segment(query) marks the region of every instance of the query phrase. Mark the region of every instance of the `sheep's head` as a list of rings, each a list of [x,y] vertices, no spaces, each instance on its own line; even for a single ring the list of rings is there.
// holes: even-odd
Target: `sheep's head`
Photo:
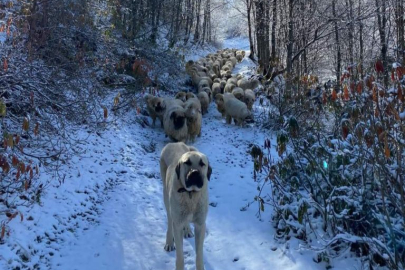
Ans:
[[[201,113],[201,107],[200,103],[197,98],[194,100],[190,99],[189,101],[185,103],[184,107],[186,111],[185,113],[187,117],[187,118],[191,118],[193,119],[197,117],[199,113],[200,115]]]

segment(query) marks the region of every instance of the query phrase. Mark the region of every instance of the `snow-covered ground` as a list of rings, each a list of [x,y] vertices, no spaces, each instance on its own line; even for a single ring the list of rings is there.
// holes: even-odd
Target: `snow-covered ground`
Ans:
[[[63,168],[66,177],[63,184],[54,183],[43,197],[41,206],[37,205],[26,214],[23,223],[14,219],[10,225],[10,234],[0,248],[0,269],[12,269],[22,262],[30,269],[93,270],[173,270],[175,265],[175,252],[165,252],[166,214],[162,198],[162,185],[159,172],[159,156],[162,149],[169,141],[160,127],[142,126],[136,119],[143,117],[132,113],[125,118],[118,119],[103,132],[91,134],[83,143],[84,154],[73,159],[70,165]],[[325,269],[325,265],[313,262],[313,253],[300,248],[299,241],[292,239],[286,243],[279,243],[274,239],[275,231],[271,223],[272,208],[267,206],[260,219],[256,217],[258,206],[254,200],[258,188],[252,177],[253,163],[248,152],[249,144],[262,144],[267,137],[272,140],[273,157],[277,156],[275,149],[275,135],[252,126],[244,128],[227,125],[215,108],[215,104],[211,104],[207,115],[203,117],[202,137],[197,139],[194,145],[209,158],[213,171],[209,189],[210,206],[207,221],[207,230],[204,246],[204,259],[206,270],[313,269]],[[195,269],[194,238],[184,240],[186,270]],[[246,72],[254,68],[254,64],[246,57],[234,72]],[[335,269],[360,269],[351,262],[341,261],[335,265]],[[245,49],[246,40],[224,42],[224,46]],[[79,137],[89,136],[85,131]],[[265,191],[270,193],[270,187]]]

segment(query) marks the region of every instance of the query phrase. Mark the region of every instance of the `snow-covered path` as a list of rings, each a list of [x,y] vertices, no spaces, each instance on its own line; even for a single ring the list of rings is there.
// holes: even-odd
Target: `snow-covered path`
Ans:
[[[153,270],[175,269],[175,252],[168,253],[163,250],[167,225],[166,214],[162,198],[162,188],[159,170],[159,156],[161,150],[169,140],[160,127],[153,128],[149,127],[142,128],[131,119],[126,123],[119,123],[113,133],[117,135],[104,138],[118,150],[116,158],[127,173],[119,175],[122,183],[109,194],[111,197],[103,206],[104,211],[99,220],[99,225],[63,246],[58,257],[52,258],[53,268],[64,270]],[[259,206],[255,203],[241,211],[247,204],[252,202],[257,192],[257,185],[252,178],[253,163],[247,151],[250,143],[262,144],[265,138],[271,138],[262,131],[258,131],[252,127],[244,128],[227,125],[215,108],[215,104],[211,104],[209,113],[203,117],[203,128],[202,137],[198,139],[194,145],[208,156],[213,169],[213,175],[209,184],[210,207],[207,222],[207,231],[204,246],[204,259],[206,270],[244,269],[248,270],[269,269],[322,269],[321,265],[314,264],[310,256],[301,256],[296,250],[290,250],[288,246],[275,243],[274,230],[270,223],[271,209],[267,209],[260,222],[256,215]],[[194,238],[184,240],[186,270],[195,269],[195,261]],[[248,72],[254,65],[247,57],[236,67],[235,72]],[[224,46],[231,47],[240,46],[247,42],[242,40]]]
[[[162,149],[169,141],[161,128],[142,127],[135,119],[141,116],[129,115],[128,118],[118,120],[103,133],[91,134],[83,148],[87,150],[84,156],[76,157],[66,170],[67,181],[59,188],[51,188],[43,199],[44,208],[36,206],[31,210],[32,220],[20,223],[14,222],[10,245],[0,245],[0,269],[10,269],[19,265],[23,253],[28,259],[25,264],[34,269],[86,270],[173,270],[175,265],[175,252],[168,253],[163,250],[167,225],[166,216],[162,195],[162,186],[159,170],[159,157]],[[286,243],[277,243],[274,237],[275,231],[271,223],[271,207],[267,206],[261,220],[256,217],[258,206],[254,199],[257,192],[257,185],[252,178],[253,164],[248,152],[249,144],[263,144],[265,138],[275,139],[270,132],[251,127],[242,128],[226,124],[212,102],[208,114],[203,116],[202,137],[197,139],[194,145],[209,158],[213,171],[209,189],[210,206],[207,221],[207,230],[204,246],[204,261],[206,270],[253,270],[324,269],[326,265],[313,263],[311,252],[298,250],[298,241],[293,239]],[[194,238],[184,240],[186,270],[195,269]],[[247,73],[255,65],[246,58],[233,71]],[[241,41],[224,46],[246,49]],[[107,184],[119,182],[116,186],[108,188]],[[272,146],[273,155],[276,156],[274,144]]]
[[[105,138],[117,147],[117,158],[128,171],[120,176],[122,183],[109,194],[111,198],[103,205],[104,211],[99,220],[99,224],[86,232],[77,239],[71,239],[72,243],[65,243],[60,251],[60,257],[54,257],[52,269],[75,270],[130,269],[139,270],[160,269],[174,269],[175,261],[175,252],[168,253],[163,250],[166,228],[166,215],[162,199],[162,189],[158,164],[160,151],[169,140],[165,137],[161,128],[142,128],[137,124],[123,124],[113,132],[118,136]],[[194,145],[208,156],[213,168],[213,176],[210,182],[210,206],[207,223],[207,233],[204,246],[204,259],[207,270],[250,269],[316,269],[308,266],[308,258],[304,256],[296,258],[297,252],[282,248],[272,251],[278,245],[273,241],[274,230],[270,223],[270,213],[266,213],[262,221],[256,218],[257,204],[252,204],[245,212],[240,209],[252,201],[256,193],[256,184],[252,178],[252,164],[250,156],[246,153],[249,143],[262,143],[266,136],[250,128],[243,128],[227,125],[211,103],[210,111],[203,119],[203,135]],[[185,255],[186,269],[195,269],[194,258],[194,239],[186,239],[185,244]]]

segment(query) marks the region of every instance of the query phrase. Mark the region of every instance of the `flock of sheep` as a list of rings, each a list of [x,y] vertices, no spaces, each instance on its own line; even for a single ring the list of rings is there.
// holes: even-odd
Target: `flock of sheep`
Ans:
[[[186,63],[186,71],[191,77],[192,83],[197,89],[197,94],[190,92],[178,92],[174,97],[158,97],[148,94],[145,95],[146,107],[149,114],[153,121],[153,127],[158,117],[165,132],[172,140],[180,142],[194,141],[196,136],[201,136],[202,115],[208,112],[209,105],[214,99],[217,106],[217,110],[225,117],[228,124],[231,124],[233,118],[236,125],[244,126],[245,120],[252,118],[252,109],[255,98],[255,94],[253,90],[259,86],[260,82],[256,79],[249,80],[240,74],[232,75],[232,71],[238,62],[241,62],[245,55],[245,51],[233,49],[223,49],[214,54],[209,54],[205,57],[195,62],[191,60]]]

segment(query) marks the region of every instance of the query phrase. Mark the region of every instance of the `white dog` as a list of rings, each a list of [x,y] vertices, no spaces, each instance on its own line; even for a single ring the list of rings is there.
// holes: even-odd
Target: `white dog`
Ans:
[[[209,164],[207,157],[195,148],[180,142],[178,143],[169,143],[163,148],[160,159],[160,169],[163,182],[164,203],[166,207],[168,222],[168,228],[166,236],[166,243],[164,248],[167,252],[176,249],[176,270],[184,270],[183,237],[191,237],[192,235],[189,223],[193,221],[194,225],[196,256],[196,270],[204,270],[203,257],[203,245],[205,234],[206,224],[205,224],[208,208],[208,183],[212,170]]]

